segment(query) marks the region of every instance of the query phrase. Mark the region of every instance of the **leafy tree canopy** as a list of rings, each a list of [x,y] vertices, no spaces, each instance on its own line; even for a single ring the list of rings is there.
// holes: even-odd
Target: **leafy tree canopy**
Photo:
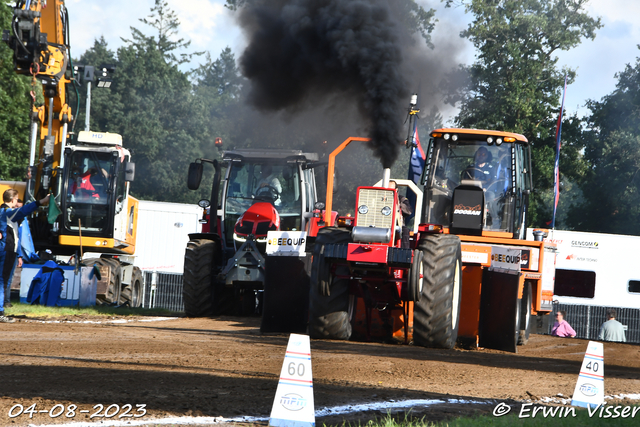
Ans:
[[[0,43],[0,169],[3,180],[23,180],[28,163],[29,149],[29,122],[31,81],[28,76],[18,75],[14,72],[13,59],[13,53],[5,43]],[[5,4],[0,4],[0,27],[4,29],[9,28],[13,13],[12,8]]]
[[[544,192],[549,190],[549,171],[553,171],[555,139],[555,125],[559,111],[560,98],[566,74],[570,84],[575,77],[575,71],[570,69],[560,70],[557,65],[558,58],[554,54],[559,50],[568,50],[578,45],[583,38],[594,39],[596,30],[602,26],[600,20],[589,16],[584,9],[587,0],[465,0],[458,2],[446,0],[448,6],[456,3],[464,5],[467,11],[473,14],[474,20],[461,35],[470,39],[478,51],[476,63],[464,68],[468,73],[468,81],[452,99],[460,101],[460,112],[455,121],[458,126],[509,131],[523,134],[532,142],[534,186],[537,190],[533,200],[531,219],[534,225],[543,226],[551,219],[548,204],[544,197]],[[581,141],[569,140],[566,145],[575,145],[575,149],[567,151],[562,156],[572,155],[571,163],[578,162]]]
[[[590,166],[584,179],[580,185],[583,191],[584,199],[582,203],[577,203],[569,214],[569,225],[581,230],[640,235],[640,142],[640,57],[634,65],[627,65],[624,71],[616,74],[618,81],[615,90],[600,101],[590,101],[588,105],[592,113],[589,119],[590,132],[587,132],[585,157]]]
[[[204,52],[186,53],[181,53],[177,55],[175,51],[190,47],[191,41],[185,42],[182,38],[174,40],[179,28],[179,21],[174,11],[170,9],[166,0],[155,0],[155,6],[151,8],[151,14],[146,18],[139,19],[139,21],[153,28],[157,31],[157,38],[153,36],[146,36],[143,32],[136,28],[131,27],[132,35],[132,40],[121,38],[125,43],[142,44],[146,44],[150,47],[153,45],[156,49],[160,51],[170,65],[181,64],[191,61],[194,56],[200,55]]]

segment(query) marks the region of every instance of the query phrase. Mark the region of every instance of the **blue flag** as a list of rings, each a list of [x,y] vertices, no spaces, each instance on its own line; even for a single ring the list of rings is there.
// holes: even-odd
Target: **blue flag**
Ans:
[[[414,183],[418,184],[424,168],[425,164],[426,155],[421,145],[418,134],[417,126],[417,122],[414,123],[413,140],[413,144],[408,173],[408,179],[412,180]]]
[[[413,141],[408,141],[408,143],[413,143],[410,161],[408,171],[408,179],[413,181],[414,183],[419,184],[425,164],[426,155],[421,145],[418,134],[417,125],[417,121],[414,122]],[[416,208],[416,197],[413,191],[407,191],[406,196],[412,208],[412,213],[408,219],[413,218]]]

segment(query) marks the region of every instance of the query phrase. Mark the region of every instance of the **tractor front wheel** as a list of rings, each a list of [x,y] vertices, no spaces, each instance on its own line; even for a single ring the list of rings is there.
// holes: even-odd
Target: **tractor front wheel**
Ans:
[[[137,267],[133,267],[133,271],[131,280],[130,284],[124,287],[121,294],[120,300],[122,304],[128,303],[131,308],[138,308],[142,306],[142,288],[143,278],[141,270]]]
[[[105,295],[97,297],[97,303],[100,305],[120,305],[121,295],[122,290],[121,287],[121,266],[119,262],[112,258],[100,258],[95,262],[99,267],[103,267],[102,272],[108,272],[109,276],[109,283]]]
[[[198,317],[213,315],[213,280],[212,273],[214,260],[217,254],[217,246],[215,241],[203,239],[197,240],[189,241],[186,247],[183,280],[183,297],[185,313],[188,317]]]
[[[414,303],[414,319],[413,326],[415,343],[424,347],[453,348],[456,342],[458,333],[461,289],[461,245],[458,236],[447,234],[428,235],[428,236],[420,241],[418,248],[422,253],[422,262],[423,276],[421,294],[419,300]]]
[[[351,240],[349,231],[333,228],[322,228],[318,234],[314,248],[310,279],[309,322],[309,335],[313,338],[326,339],[347,340],[351,337],[352,327],[348,313],[349,305],[349,279],[337,279],[332,272],[332,264],[326,260],[324,255],[325,245],[347,243]],[[335,275],[348,274],[348,269],[344,266],[336,266]]]

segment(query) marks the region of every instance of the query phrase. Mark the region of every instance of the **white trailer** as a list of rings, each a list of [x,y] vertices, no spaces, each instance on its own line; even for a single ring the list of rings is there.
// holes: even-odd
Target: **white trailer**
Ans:
[[[576,331],[579,338],[597,340],[601,324],[607,320],[606,314],[607,308],[615,308],[617,312],[616,319],[622,323],[626,331],[626,338],[628,342],[640,343],[640,272],[636,264],[639,260],[640,236],[619,235],[559,230],[549,231],[546,240],[556,243],[558,250],[557,254],[554,296],[554,312],[562,310],[566,312],[566,318]],[[550,324],[545,324],[539,330],[543,333],[550,333]],[[528,237],[532,239],[532,230],[528,229]]]
[[[202,226],[199,221],[202,217],[203,211],[198,205],[149,201],[139,201],[135,263],[142,271],[152,271],[174,273],[182,273],[184,265],[184,254],[189,238],[189,233],[201,233]]]
[[[640,259],[637,252],[640,247],[640,236],[617,235],[597,233],[558,230],[550,231],[546,240],[557,244],[556,273],[554,299],[563,304],[573,304],[608,307],[640,308],[640,270],[636,264]],[[528,235],[532,239],[532,232],[530,228]]]

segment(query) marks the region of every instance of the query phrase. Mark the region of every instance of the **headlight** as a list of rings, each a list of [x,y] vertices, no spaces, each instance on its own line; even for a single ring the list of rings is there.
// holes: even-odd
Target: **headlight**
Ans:
[[[358,211],[360,214],[367,214],[368,212],[368,206],[364,205],[360,205],[362,206],[359,206]]]
[[[235,233],[233,235],[234,240],[240,242],[245,242],[246,240],[246,238],[239,236]]]
[[[382,208],[381,212],[384,216],[388,216],[390,215],[392,211],[390,207],[386,206]]]

